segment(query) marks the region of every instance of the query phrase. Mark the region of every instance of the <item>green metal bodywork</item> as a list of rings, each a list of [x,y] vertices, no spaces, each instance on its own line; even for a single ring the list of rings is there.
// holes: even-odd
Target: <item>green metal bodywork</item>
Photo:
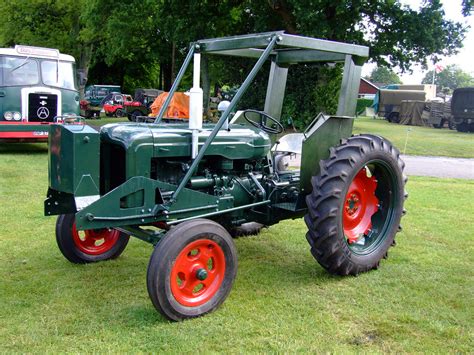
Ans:
[[[361,65],[369,53],[366,47],[332,42],[275,32],[200,41],[193,43],[166,101],[153,124],[135,123],[106,125],[98,132],[88,127],[81,129],[71,125],[54,125],[52,129],[49,158],[50,170],[48,198],[45,203],[45,214],[76,213],[76,225],[78,229],[114,227],[154,244],[162,234],[143,229],[143,226],[168,226],[202,216],[215,220],[228,228],[253,220],[269,226],[283,219],[301,217],[306,211],[304,198],[311,190],[310,178],[319,172],[319,161],[328,157],[330,148],[338,144],[342,138],[350,136],[353,122],[349,116],[354,114]],[[251,84],[257,73],[269,59],[271,66],[264,111],[276,118],[280,117],[288,69],[293,63],[321,61],[343,62],[345,66],[337,117],[319,115],[303,134],[301,171],[277,172],[273,166],[274,154],[271,150],[273,137],[254,127],[238,124],[223,128],[230,114]],[[160,121],[193,56],[197,52],[258,58],[257,62],[225,111],[215,125],[204,125],[198,135],[198,152],[196,158],[191,158],[192,132],[185,123],[168,125]]]

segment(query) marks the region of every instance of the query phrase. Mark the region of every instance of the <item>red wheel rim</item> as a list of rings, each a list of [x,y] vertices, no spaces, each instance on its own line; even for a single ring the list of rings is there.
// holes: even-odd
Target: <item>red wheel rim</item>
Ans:
[[[355,243],[362,237],[370,233],[372,226],[372,216],[377,212],[379,201],[375,194],[377,186],[377,181],[375,177],[370,174],[369,168],[365,167],[357,173],[350,186],[346,195],[343,208],[343,226],[345,235],[349,244]]]
[[[75,222],[73,223],[72,230],[72,234],[74,243],[78,249],[82,252],[86,254],[93,255],[99,255],[111,250],[118,240],[120,235],[119,231],[112,229],[89,230],[83,231],[77,231]]]
[[[224,279],[226,267],[224,253],[221,247],[214,241],[207,239],[201,239],[188,244],[180,253],[177,257],[171,270],[170,281],[171,291],[176,301],[182,305],[192,307],[199,306],[210,300],[216,293],[219,289]]]

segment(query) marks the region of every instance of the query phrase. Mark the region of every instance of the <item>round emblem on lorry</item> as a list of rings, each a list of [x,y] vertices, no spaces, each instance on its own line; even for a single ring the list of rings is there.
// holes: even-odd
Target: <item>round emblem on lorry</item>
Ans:
[[[48,109],[49,108],[44,107],[40,107],[37,111],[37,115],[40,119],[44,119],[48,118],[50,113]]]

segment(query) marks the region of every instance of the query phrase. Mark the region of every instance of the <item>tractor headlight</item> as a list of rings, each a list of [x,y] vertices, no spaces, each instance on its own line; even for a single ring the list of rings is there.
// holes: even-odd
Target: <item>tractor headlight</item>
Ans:
[[[9,121],[11,121],[13,117],[13,113],[9,111],[8,111],[4,113],[4,118]]]
[[[17,121],[21,120],[21,116],[20,112],[13,112],[13,119]]]

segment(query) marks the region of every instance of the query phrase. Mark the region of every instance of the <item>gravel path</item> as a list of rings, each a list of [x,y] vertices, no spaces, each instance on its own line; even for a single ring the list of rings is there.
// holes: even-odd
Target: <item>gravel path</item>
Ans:
[[[402,158],[406,165],[404,172],[406,175],[413,176],[425,176],[447,178],[474,179],[474,159],[441,157],[425,156],[414,156],[402,155]],[[300,164],[298,156],[290,159],[286,158],[286,162],[292,167],[298,169]]]
[[[419,156],[409,156],[405,155],[401,157],[406,163],[405,172],[407,175],[424,176],[428,176],[446,178],[474,179],[474,159],[453,158],[445,157]]]

